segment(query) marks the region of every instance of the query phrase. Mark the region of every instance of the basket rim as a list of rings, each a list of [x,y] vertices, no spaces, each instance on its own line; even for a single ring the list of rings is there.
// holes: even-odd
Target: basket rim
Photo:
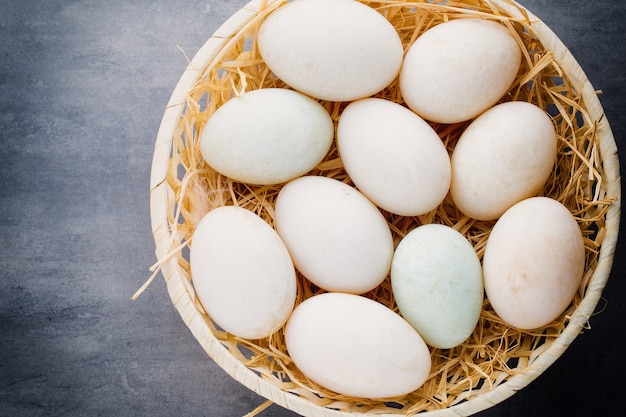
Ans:
[[[168,207],[172,199],[166,178],[175,129],[186,105],[186,96],[201,76],[203,69],[212,64],[221,49],[267,5],[275,4],[285,0],[252,0],[223,23],[198,51],[182,74],[168,102],[156,137],[150,177],[150,211],[152,232],[155,242],[155,255],[161,263],[161,272],[166,282],[169,296],[184,322],[209,356],[233,378],[254,392],[281,406],[304,416],[358,417],[364,414],[329,409],[312,403],[301,397],[281,390],[246,367],[229,352],[212,333],[204,318],[196,308],[184,284],[185,277],[175,257],[167,257],[172,249],[173,238],[168,223]],[[598,303],[611,271],[618,236],[621,210],[621,195],[620,174],[617,146],[608,121],[596,92],[575,58],[551,29],[536,16],[513,0],[486,0],[501,8],[514,17],[522,17],[522,11],[528,15],[534,33],[546,49],[551,51],[574,87],[578,90],[590,114],[597,123],[598,135],[600,139],[600,151],[608,181],[607,194],[617,199],[609,208],[606,215],[606,235],[601,246],[596,269],[593,273],[585,296],[561,334],[553,342],[523,373],[513,376],[495,388],[448,408],[419,413],[429,417],[450,417],[473,414],[491,407],[510,397],[533,381],[559,358],[587,325]],[[396,414],[380,414],[391,417]]]

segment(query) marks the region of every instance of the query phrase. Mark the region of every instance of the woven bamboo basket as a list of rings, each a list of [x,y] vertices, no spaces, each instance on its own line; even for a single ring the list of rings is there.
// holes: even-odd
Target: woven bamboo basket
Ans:
[[[395,26],[407,48],[422,31],[443,21],[469,15],[500,21],[512,32],[525,52],[517,79],[503,100],[526,100],[541,106],[553,117],[560,143],[556,167],[542,194],[561,201],[572,211],[583,232],[587,252],[585,277],[573,302],[557,321],[531,332],[517,330],[500,321],[485,298],[480,320],[473,335],[461,346],[447,350],[430,349],[433,365],[429,380],[418,390],[400,398],[373,400],[341,396],[312,383],[290,362],[281,331],[264,340],[243,340],[223,332],[211,321],[194,294],[189,270],[188,251],[194,227],[203,215],[216,206],[236,204],[256,212],[273,226],[272,205],[280,186],[260,187],[236,183],[215,173],[200,158],[198,134],[211,114],[231,97],[252,89],[286,86],[268,71],[256,49],[255,32],[264,18],[285,2],[277,0],[254,0],[227,20],[197,53],[182,76],[166,108],[155,144],[150,187],[151,218],[157,258],[150,281],[161,271],[176,310],[208,355],[236,380],[268,400],[263,407],[273,402],[304,416],[420,415],[437,416],[470,415],[503,401],[534,380],[560,356],[589,323],[610,273],[617,239],[620,214],[620,181],[616,145],[596,92],[571,53],[545,24],[512,0],[406,1],[402,0],[362,1],[380,12]],[[435,211],[426,215],[409,218],[389,216],[396,244],[403,235],[420,224],[445,223],[464,234],[474,246],[480,258],[493,222],[478,222],[461,215],[448,198]],[[311,173],[349,181],[334,146],[324,161]],[[433,125],[450,151],[465,124]],[[366,295],[396,310],[388,280]],[[299,278],[297,303],[319,291]],[[396,81],[376,96],[401,103]],[[345,103],[322,102],[336,122]]]

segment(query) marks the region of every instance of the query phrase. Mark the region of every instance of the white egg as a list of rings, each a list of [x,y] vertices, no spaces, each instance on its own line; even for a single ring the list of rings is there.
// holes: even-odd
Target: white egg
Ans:
[[[337,131],[337,144],[345,169],[359,190],[367,196],[378,206],[392,213],[407,216],[416,216],[432,211],[442,202],[449,190],[451,174],[449,155],[443,143],[431,126],[413,112],[397,103],[377,98],[368,98],[350,103],[340,115]]]
[[[296,290],[296,278],[294,266],[286,248],[276,232],[259,216],[243,208],[232,206],[224,206],[212,210],[206,214],[198,224],[193,235],[190,252],[190,266],[193,285],[199,299],[210,317],[222,328],[233,335],[249,339],[264,338],[276,331],[286,322],[295,304]]]
[[[263,22],[258,33],[258,48],[264,61],[274,74],[293,88],[316,98],[334,101],[348,101],[369,96],[380,91],[393,81],[400,69],[403,57],[403,47],[399,36],[392,25],[379,13],[368,6],[353,0],[296,0],[282,6]]]
[[[287,247],[297,268],[305,277],[316,285],[326,290],[361,294],[373,289],[383,281],[388,274],[393,254],[393,242],[391,232],[385,219],[375,205],[356,189],[335,179],[318,176],[305,176],[287,183],[281,190],[277,198],[275,208],[275,222],[277,231]]]
[[[454,20],[440,24],[424,32],[410,47],[406,54],[400,74],[400,89],[403,97],[410,108],[426,120],[442,123],[454,123],[472,119],[493,105],[502,98],[511,86],[519,70],[521,59],[521,51],[515,39],[503,25],[492,21],[476,18]]]
[[[585,249],[582,233],[574,217],[567,208],[557,201],[546,197],[533,197],[516,204],[512,207],[497,221],[488,238],[484,253],[483,264],[484,281],[487,297],[498,316],[509,324],[521,329],[534,329],[548,324],[559,317],[572,301],[581,283],[585,262]]]
[[[492,220],[497,218],[514,204],[526,198],[534,196],[543,188],[553,169],[557,152],[557,139],[554,125],[545,111],[530,103],[514,101],[494,106],[471,123],[461,136],[455,147],[451,159],[452,173],[451,196],[456,206],[467,216],[480,220]]]
[[[208,164],[219,173],[241,182],[264,185],[284,183],[311,170],[324,158],[330,148],[334,135],[334,126],[331,117],[321,104],[307,96],[293,90],[273,88],[250,91],[238,97],[232,98],[219,108],[208,120],[201,133],[200,142],[202,155]]]
[[[419,388],[428,378],[431,366],[429,350],[419,334],[401,317],[385,306],[365,297],[342,293],[325,293],[308,299],[297,306],[287,324],[285,332],[285,340],[288,351],[295,364],[305,375],[326,388],[345,395],[362,398],[387,398],[407,394]]]
[[[394,254],[391,270],[391,280],[394,297],[402,315],[420,334],[427,344],[437,348],[448,349],[463,343],[472,333],[478,322],[484,297],[482,271],[479,259],[470,242],[460,233],[448,226],[437,224],[427,224],[416,228],[407,234],[401,241]]]

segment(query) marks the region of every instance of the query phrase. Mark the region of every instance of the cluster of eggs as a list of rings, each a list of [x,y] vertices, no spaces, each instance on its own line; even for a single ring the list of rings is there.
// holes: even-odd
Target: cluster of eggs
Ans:
[[[219,173],[246,184],[282,185],[274,206],[275,229],[249,210],[232,205],[213,209],[198,223],[192,240],[190,258],[192,280],[198,296],[213,321],[235,336],[251,339],[266,338],[285,325],[285,344],[294,363],[308,378],[337,393],[364,398],[385,398],[403,395],[422,386],[431,369],[429,346],[445,349],[460,345],[470,336],[478,322],[485,294],[498,315],[508,324],[524,329],[538,328],[557,318],[572,300],[582,278],[585,257],[582,233],[569,210],[553,199],[535,196],[552,173],[556,157],[556,134],[550,117],[541,109],[527,102],[496,103],[507,93],[519,70],[522,51],[506,28],[497,22],[476,18],[458,19],[437,25],[419,36],[405,54],[397,31],[379,12],[354,0],[295,0],[277,9],[260,26],[257,41],[261,55],[272,72],[292,88],[261,88],[230,99],[209,118],[201,134],[201,153],[208,164]],[[477,220],[497,220],[487,241],[482,264],[470,242],[453,228],[438,223],[418,226],[407,234],[395,248],[390,227],[380,209],[401,216],[418,216],[436,209],[448,194],[462,213]],[[327,154],[334,139],[346,171],[355,187],[327,177],[307,175]],[[450,155],[429,122],[452,123],[471,120]],[[378,286],[389,275],[399,313],[362,295]],[[296,304],[296,270],[325,292]],[[373,96],[398,77],[404,105]],[[318,100],[349,102],[340,115],[336,131],[330,115]]]

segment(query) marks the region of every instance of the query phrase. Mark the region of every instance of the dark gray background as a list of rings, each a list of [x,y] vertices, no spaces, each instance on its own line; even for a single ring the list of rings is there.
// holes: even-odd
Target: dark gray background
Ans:
[[[113,1],[77,0],[60,1],[1,0],[0,13],[0,416],[242,416],[264,401],[229,377],[206,356],[173,308],[160,276],[136,302],[129,298],[150,274],[148,268],[155,260],[149,218],[148,190],[153,143],[166,104],[187,63],[177,44],[192,56],[227,17],[241,7],[246,0]],[[624,396],[625,273],[624,246],[620,242],[612,275],[600,305],[604,311],[591,319],[592,328],[581,335],[555,365],[523,391],[479,416],[551,416],[616,415]],[[553,0],[527,0],[522,3],[544,20],[573,52],[596,88],[604,90],[601,99],[620,147],[623,143],[625,128],[624,90],[626,65],[624,56],[626,1]],[[283,417],[295,415],[274,405],[260,415]]]

